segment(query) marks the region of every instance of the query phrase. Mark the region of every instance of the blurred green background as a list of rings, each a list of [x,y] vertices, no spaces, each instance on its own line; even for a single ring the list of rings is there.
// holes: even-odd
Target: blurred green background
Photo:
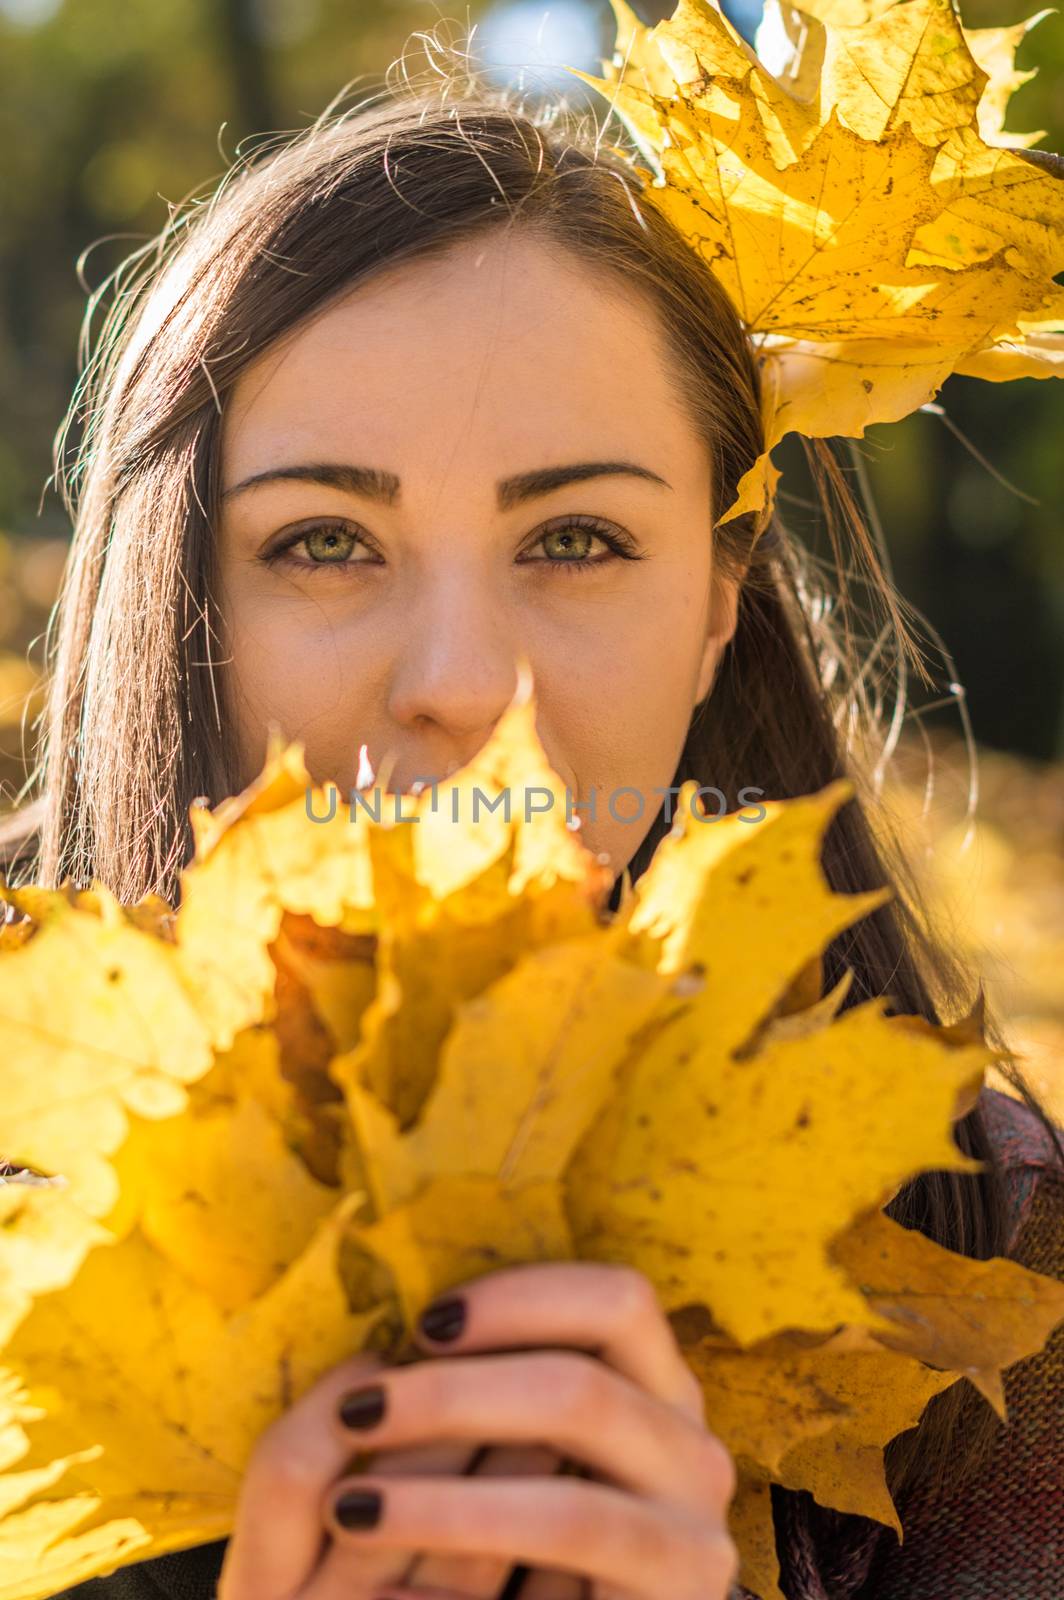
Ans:
[[[493,72],[574,92],[574,81],[544,64],[566,60],[596,73],[613,44],[613,17],[606,0],[559,0],[552,4],[472,4],[455,12],[415,0],[49,0],[0,0],[2,203],[0,207],[0,411],[0,809],[9,804],[22,778],[23,715],[70,529],[53,481],[52,442],[76,383],[78,339],[88,296],[128,252],[160,230],[172,206],[220,175],[243,142],[272,130],[303,128],[352,79],[372,89],[421,28],[478,26],[473,47]],[[941,634],[953,657],[979,743],[1047,763],[1064,759],[1064,536],[1059,515],[1064,383],[1029,379],[998,385],[953,377],[937,397],[947,417],[918,413],[900,424],[875,428],[861,444],[899,586]],[[1061,152],[1064,123],[1064,20],[1055,12],[1023,39],[1016,66],[1039,73],[1013,95],[1006,128],[1045,131],[1038,147]],[[800,532],[809,490],[799,447],[787,440],[775,456],[784,471],[784,512]],[[962,19],[970,28],[1013,23],[1035,11],[1016,0],[962,0]],[[761,0],[729,0],[729,15],[752,40]],[[648,23],[673,11],[643,0],[635,8]],[[956,704],[940,714],[956,725]]]

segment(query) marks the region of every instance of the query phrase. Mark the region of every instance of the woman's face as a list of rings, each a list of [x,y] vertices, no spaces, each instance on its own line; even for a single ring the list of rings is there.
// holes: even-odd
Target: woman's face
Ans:
[[[224,407],[220,542],[221,596],[243,784],[261,771],[270,723],[302,744],[315,782],[336,781],[345,797],[356,781],[361,743],[376,773],[393,756],[387,792],[446,777],[480,751],[515,692],[519,652],[532,666],[539,736],[551,765],[571,793],[585,842],[620,873],[647,834],[674,774],[694,707],[710,688],[716,662],[735,625],[735,586],[716,573],[712,559],[710,463],[683,410],[655,318],[640,297],[624,296],[566,252],[500,230],[429,261],[409,263],[358,287],[257,358],[238,380]]]

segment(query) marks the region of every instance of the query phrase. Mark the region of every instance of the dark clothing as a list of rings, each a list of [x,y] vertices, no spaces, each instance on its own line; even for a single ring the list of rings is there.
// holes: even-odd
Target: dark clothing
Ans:
[[[228,1540],[221,1540],[123,1567],[109,1576],[93,1578],[61,1593],[57,1600],[165,1600],[215,1600],[216,1588]]]

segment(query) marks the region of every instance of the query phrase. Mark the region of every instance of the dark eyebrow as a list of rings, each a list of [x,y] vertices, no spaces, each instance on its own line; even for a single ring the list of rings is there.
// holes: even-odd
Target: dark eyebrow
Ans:
[[[222,499],[228,499],[250,488],[271,482],[289,480],[311,482],[340,489],[389,506],[397,505],[400,497],[400,479],[394,474],[376,469],[345,464],[320,463],[279,467],[258,473],[223,491]],[[672,488],[660,475],[635,463],[623,461],[603,461],[537,469],[501,480],[496,485],[498,507],[505,511],[527,500],[547,494],[570,483],[607,475],[634,476]]]

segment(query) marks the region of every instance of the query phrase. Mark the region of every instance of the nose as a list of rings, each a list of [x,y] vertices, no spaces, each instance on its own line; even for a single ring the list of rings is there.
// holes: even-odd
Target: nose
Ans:
[[[467,566],[460,577],[453,573],[444,581],[438,577],[407,609],[396,644],[388,710],[392,724],[420,737],[449,764],[464,765],[476,755],[514,696],[525,644],[505,605],[486,583],[477,581]]]

